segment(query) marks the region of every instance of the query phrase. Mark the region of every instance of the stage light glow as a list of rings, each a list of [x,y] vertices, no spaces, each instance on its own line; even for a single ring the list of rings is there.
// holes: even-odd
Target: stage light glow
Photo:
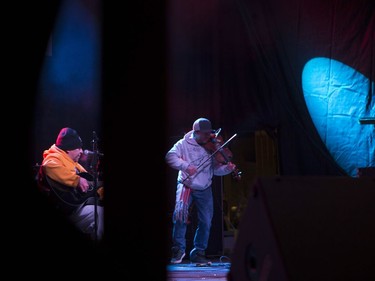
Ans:
[[[302,73],[302,87],[306,105],[316,129],[332,156],[343,169],[351,176],[357,176],[357,168],[375,166],[375,125],[369,124],[361,124],[360,120],[364,118],[371,118],[375,117],[375,107],[374,82],[353,68],[339,61],[333,59],[322,57],[318,57],[312,59],[306,63]]]

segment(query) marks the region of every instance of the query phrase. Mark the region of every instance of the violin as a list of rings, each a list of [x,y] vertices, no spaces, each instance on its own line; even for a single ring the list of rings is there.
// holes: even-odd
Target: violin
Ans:
[[[207,142],[203,145],[206,150],[212,154],[216,153],[213,155],[218,162],[223,164],[227,164],[227,163],[232,161],[233,155],[229,148],[225,147],[223,147],[224,142],[222,137],[219,134],[219,133],[221,129],[218,130],[213,132],[210,137],[209,141]],[[242,172],[241,172],[236,168],[232,173],[232,177],[236,180],[240,180]]]

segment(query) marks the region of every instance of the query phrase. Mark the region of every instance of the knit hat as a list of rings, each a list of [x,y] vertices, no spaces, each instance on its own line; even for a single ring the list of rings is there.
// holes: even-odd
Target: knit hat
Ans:
[[[212,127],[211,123],[208,119],[204,118],[198,118],[193,124],[193,130],[196,131],[206,132],[210,132],[212,131]]]
[[[63,150],[73,150],[78,148],[82,148],[82,141],[80,137],[77,132],[73,129],[67,127],[62,129],[61,129],[56,140],[56,146]]]

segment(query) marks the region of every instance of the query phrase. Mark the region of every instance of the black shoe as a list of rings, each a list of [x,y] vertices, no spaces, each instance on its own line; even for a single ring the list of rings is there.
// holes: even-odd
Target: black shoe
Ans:
[[[172,250],[172,254],[171,263],[174,264],[181,263],[183,258],[184,258],[185,254],[185,252],[181,250],[181,249],[177,247],[173,247]]]
[[[194,248],[190,253],[190,260],[192,263],[201,264],[211,264],[211,261],[207,259],[205,255],[205,251]]]

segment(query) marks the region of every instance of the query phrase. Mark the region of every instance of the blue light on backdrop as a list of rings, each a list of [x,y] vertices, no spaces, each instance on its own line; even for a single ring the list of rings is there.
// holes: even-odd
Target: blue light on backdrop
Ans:
[[[375,109],[374,82],[371,83],[369,79],[355,69],[345,64],[331,58],[318,57],[307,62],[302,73],[302,84],[305,101],[313,122],[322,140],[333,157],[340,166],[351,176],[357,176],[357,168],[364,167],[371,167],[375,166],[375,125],[360,123],[361,118],[370,118],[375,117]]]
[[[41,78],[41,83],[46,84],[52,87],[57,87],[57,90],[48,92],[47,95],[53,95],[58,100],[67,100],[72,103],[78,97],[87,99],[90,97],[98,95],[99,90],[100,72],[100,32],[99,23],[96,15],[81,1],[73,1],[69,0],[63,2],[53,33],[51,40],[52,47],[50,59],[45,62],[43,75]]]
[[[35,114],[35,121],[36,159],[40,159],[41,151],[53,143],[59,130],[63,127],[69,126],[77,130],[83,139],[85,148],[89,148],[93,131],[100,133],[101,115],[101,99],[102,95],[101,84],[101,23],[99,0],[88,1],[82,0],[64,0],[61,4],[53,27],[39,79],[39,86]]]

